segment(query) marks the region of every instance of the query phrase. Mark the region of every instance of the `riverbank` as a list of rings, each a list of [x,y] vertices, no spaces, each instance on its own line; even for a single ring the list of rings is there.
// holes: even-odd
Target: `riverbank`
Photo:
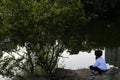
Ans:
[[[91,71],[88,69],[81,69],[75,70],[63,69],[61,68],[62,69],[57,69],[56,71],[56,75],[55,73],[53,80],[120,80],[120,76],[119,78],[120,74],[120,69],[116,68],[112,68],[114,67],[111,68],[107,71],[106,72],[99,75],[91,75]]]
[[[116,80],[120,80],[120,69],[118,68],[113,67],[111,68],[107,71],[106,72],[99,75],[92,75],[90,70],[88,69],[81,69],[73,70],[60,68],[56,69],[53,76],[51,80]],[[50,80],[49,78],[42,74],[43,75],[36,75],[33,77],[28,77],[25,79],[19,79],[17,78],[13,80]]]
[[[90,77],[90,73],[91,74],[89,70],[87,69],[82,69],[74,70],[64,69],[60,68],[62,69],[58,69],[57,68],[56,73],[54,76],[54,80],[82,80],[86,78],[86,77]]]

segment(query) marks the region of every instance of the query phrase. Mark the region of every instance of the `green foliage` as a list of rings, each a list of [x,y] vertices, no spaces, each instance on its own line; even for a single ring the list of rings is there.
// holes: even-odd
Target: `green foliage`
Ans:
[[[111,47],[115,47],[119,46],[119,36],[120,38],[119,31],[119,12],[120,14],[119,0],[113,0],[115,1],[108,0],[104,1],[99,0],[95,1],[89,0],[82,0],[82,5],[80,0],[29,0],[31,1],[23,0],[18,1],[16,0],[8,0],[10,1],[3,0],[1,4],[1,9],[0,11],[2,12],[1,19],[1,25],[5,26],[4,30],[1,28],[2,35],[2,30],[9,36],[11,41],[12,41],[17,45],[23,46],[27,43],[29,43],[32,45],[36,45],[39,41],[40,45],[44,45],[45,42],[50,41],[52,45],[55,40],[61,40],[68,50],[74,52],[72,53],[77,53],[81,50],[82,51],[88,51],[92,49],[98,48]],[[83,10],[83,6],[84,8],[86,10]]]
[[[72,30],[71,28],[79,26],[83,23],[80,23],[85,21],[82,21],[86,19],[84,17],[84,13],[82,10],[81,4],[80,6],[80,1],[75,0],[77,1],[71,0],[73,1],[67,1],[63,4],[58,1],[41,0],[38,2],[34,0],[12,0],[6,1],[8,0],[3,0],[2,2],[1,9],[0,9],[3,14],[1,17],[3,24],[3,25],[6,30],[4,33],[6,33],[6,37],[10,40],[9,43],[14,45],[7,48],[5,49],[8,50],[8,48],[10,52],[14,52],[14,50],[16,50],[18,46],[25,47],[26,47],[26,49],[27,53],[25,53],[25,57],[23,56],[21,56],[21,58],[16,59],[9,57],[6,58],[7,60],[1,59],[4,63],[1,65],[5,65],[7,66],[1,66],[1,68],[4,72],[6,70],[8,66],[10,66],[9,71],[11,73],[14,75],[15,75],[14,70],[15,67],[20,70],[26,71],[29,74],[33,75],[35,70],[36,66],[39,66],[43,68],[48,74],[49,75],[51,75],[55,68],[56,68],[59,57],[65,48],[63,45],[62,39],[63,40],[65,39],[64,34],[66,34],[66,30],[70,28],[70,30]],[[37,60],[33,60],[33,56],[37,58]],[[74,24],[73,20],[77,20],[76,21]],[[14,63],[13,66],[9,63]],[[9,60],[11,61],[9,62],[5,62]],[[78,25],[77,23],[80,21],[80,22]],[[24,63],[25,64],[27,65],[25,67]],[[74,1],[75,4],[73,4]],[[77,16],[77,18],[74,17]],[[72,33],[74,31],[73,29]],[[77,3],[77,8],[76,6]],[[69,36],[70,37],[71,33]]]
[[[110,0],[105,0],[107,1],[101,0],[94,1],[90,0],[85,0],[81,2],[81,0],[28,0],[2,0],[0,4],[0,28],[0,39],[1,45],[3,45],[3,48],[1,48],[1,51],[12,52],[17,49],[18,46],[23,47],[25,47],[27,52],[25,57],[18,59],[16,63],[25,59],[26,59],[27,68],[28,73],[33,74],[34,74],[35,67],[38,66],[42,67],[48,74],[51,74],[56,66],[58,61],[59,57],[64,49],[68,49],[68,51],[72,54],[76,54],[80,51],[89,51],[92,49],[102,49],[105,47],[118,47],[120,43],[120,35],[119,23],[120,11],[119,0],[112,1]],[[6,40],[4,39],[9,39],[8,42],[3,42]],[[9,64],[5,61],[4,66]],[[36,60],[31,59],[36,56]],[[7,44],[7,46],[5,45],[4,44]],[[15,65],[18,66],[18,64]],[[1,57],[3,56],[2,54]],[[10,59],[12,58],[7,58]]]
[[[44,49],[40,50],[40,54],[37,54],[38,58],[37,61],[38,59],[37,64],[43,68],[47,73],[50,77],[51,76],[55,69],[55,68],[59,67],[57,66],[60,56],[61,58],[61,55],[64,50],[64,46],[62,45],[61,45],[60,41],[56,41],[53,45],[54,46],[52,46],[48,44],[44,46]]]
[[[38,1],[32,0],[28,1],[24,0],[16,1],[18,0],[11,1],[13,0],[8,1],[8,2],[5,0],[3,1],[2,10],[5,12],[3,18],[5,17],[5,19],[3,21],[6,23],[3,25],[6,25],[8,30],[8,34],[11,41],[13,41],[16,45],[25,46],[25,44],[37,45],[39,42],[41,46],[45,44],[42,43],[48,42],[48,41],[52,43],[53,42],[54,44],[55,40],[62,40],[64,44],[68,47],[72,47],[70,46],[69,45],[69,40],[71,39],[71,35],[74,39],[79,38],[78,39],[76,40],[83,39],[84,35],[83,29],[84,30],[85,30],[84,26],[87,20],[85,17],[85,15],[82,6],[84,5],[82,5],[80,0],[63,0],[59,1],[59,0],[54,1],[46,0],[41,0],[37,2]],[[83,43],[80,41],[77,42]],[[77,35],[77,37],[76,36],[74,35]],[[73,44],[72,46],[74,46]],[[82,45],[81,46],[82,48]],[[77,46],[76,47],[77,49]]]

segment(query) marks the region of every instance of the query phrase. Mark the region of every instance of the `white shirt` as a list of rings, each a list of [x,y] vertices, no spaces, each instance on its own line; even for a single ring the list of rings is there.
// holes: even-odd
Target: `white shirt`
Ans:
[[[99,57],[99,59],[98,57],[96,61],[93,65],[93,67],[97,67],[102,70],[107,70],[107,66],[105,60],[101,57]]]

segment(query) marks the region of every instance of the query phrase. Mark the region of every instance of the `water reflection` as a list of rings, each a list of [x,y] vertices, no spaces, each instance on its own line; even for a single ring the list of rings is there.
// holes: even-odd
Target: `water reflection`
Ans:
[[[79,52],[79,54],[75,55],[71,55],[66,51],[63,52],[62,56],[66,58],[61,58],[59,63],[58,66],[60,67],[64,67],[66,69],[74,69],[72,70],[76,69],[87,68],[92,64],[95,62],[95,57],[93,49],[90,53],[86,52]],[[102,57],[105,58],[104,52],[105,52],[103,49],[103,53]],[[107,64],[108,68],[112,67],[111,66]]]
[[[0,80],[11,80],[11,79],[4,77],[0,75]]]
[[[60,58],[60,60],[58,66],[63,68],[64,67],[66,69],[70,69],[75,70],[76,69],[87,68],[92,64],[95,62],[95,58],[94,51],[89,52],[91,53],[85,52],[79,52],[79,54],[75,55],[71,55],[66,51],[64,51],[62,55],[64,58]],[[1,75],[0,78],[0,80],[9,80],[11,79],[4,78],[3,79]],[[101,57],[105,58],[105,52],[103,49],[103,56]],[[108,68],[112,67],[112,66],[107,64]]]

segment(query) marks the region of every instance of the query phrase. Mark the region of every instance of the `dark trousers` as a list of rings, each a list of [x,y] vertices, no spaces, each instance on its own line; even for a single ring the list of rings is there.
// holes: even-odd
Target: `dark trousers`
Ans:
[[[106,72],[102,70],[97,67],[90,66],[90,68],[89,66],[90,70],[94,70],[100,73],[104,72]]]

